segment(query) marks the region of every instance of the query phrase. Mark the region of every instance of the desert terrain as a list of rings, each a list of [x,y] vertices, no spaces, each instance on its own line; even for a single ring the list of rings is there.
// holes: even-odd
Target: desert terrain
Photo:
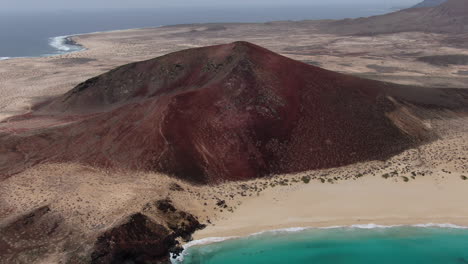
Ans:
[[[2,118],[26,112],[32,104],[64,93],[83,81],[121,65],[132,62],[149,59],[182,49],[226,43],[242,40],[254,43],[286,56],[331,70],[380,80],[431,87],[466,87],[468,65],[436,65],[420,61],[419,57],[442,55],[455,55],[464,56],[468,55],[468,47],[450,44],[447,40],[451,36],[446,34],[411,32],[370,36],[348,36],[327,34],[318,30],[316,26],[317,22],[305,21],[303,22],[279,22],[260,24],[227,24],[185,25],[146,29],[141,29],[76,36],[75,40],[88,49],[83,51],[50,57],[36,58],[23,58],[0,61],[0,74]]]
[[[175,240],[188,241],[195,230],[193,238],[240,236],[262,231],[290,227],[315,227],[371,223],[389,225],[407,224],[446,223],[468,226],[467,192],[468,188],[468,117],[465,112],[451,109],[433,109],[425,113],[424,124],[434,138],[406,149],[391,157],[380,160],[364,161],[333,168],[267,175],[262,178],[233,182],[219,182],[207,185],[194,184],[163,173],[133,170],[102,168],[70,161],[64,162],[36,163],[0,180],[0,263],[108,263],[114,258],[139,257],[165,261],[167,251],[176,249]],[[72,38],[86,50],[57,56],[36,58],[22,58],[0,61],[0,122],[0,134],[7,135],[39,128],[67,125],[71,120],[61,123],[43,120],[21,124],[20,129],[10,122],[10,117],[27,114],[41,103],[61,96],[86,80],[128,63],[146,60],[184,49],[227,43],[241,40],[251,42],[290,58],[333,71],[381,81],[427,88],[468,88],[468,47],[451,39],[463,39],[463,35],[446,32],[402,32],[366,35],[330,34],[323,29],[323,21],[302,21],[298,22],[275,22],[260,24],[209,24],[183,25],[82,35]],[[156,253],[141,245],[142,241],[162,250]],[[119,255],[122,248],[131,249],[127,255]],[[140,230],[141,236],[132,236],[134,230]],[[0,165],[7,166],[6,159],[0,159]]]
[[[8,263],[14,260],[20,263],[58,263],[62,261],[73,263],[87,263],[97,236],[106,230],[110,230],[126,222],[129,216],[141,212],[160,222],[177,219],[168,217],[153,204],[169,199],[175,208],[194,216],[207,227],[193,234],[194,239],[241,236],[263,231],[294,227],[322,227],[359,224],[403,225],[435,223],[468,226],[468,212],[465,205],[468,186],[468,168],[465,154],[468,149],[466,119],[462,117],[447,123],[442,121],[441,132],[445,136],[439,140],[404,152],[386,161],[366,162],[339,168],[311,171],[295,174],[277,175],[261,179],[208,186],[193,185],[158,173],[140,173],[121,171],[107,171],[77,164],[49,164],[37,166],[3,181],[0,188],[2,224],[2,262]],[[20,224],[23,231],[9,232],[8,225],[18,219],[26,223]],[[32,217],[38,208],[48,208],[48,216],[44,219]]]

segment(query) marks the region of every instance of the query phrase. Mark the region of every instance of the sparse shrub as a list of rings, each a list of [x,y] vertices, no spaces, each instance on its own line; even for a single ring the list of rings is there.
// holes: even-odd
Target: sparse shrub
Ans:
[[[404,182],[408,182],[409,180],[409,178],[405,176],[402,176],[402,177],[404,181]]]
[[[385,179],[386,179],[390,177],[391,176],[387,173],[386,173],[381,176]]]
[[[322,182],[320,183],[325,183],[325,179],[321,178],[318,179]]]
[[[461,177],[462,180],[468,180],[468,177],[463,175]]]
[[[305,183],[308,184],[309,183],[311,179],[310,176],[304,176],[300,179]]]

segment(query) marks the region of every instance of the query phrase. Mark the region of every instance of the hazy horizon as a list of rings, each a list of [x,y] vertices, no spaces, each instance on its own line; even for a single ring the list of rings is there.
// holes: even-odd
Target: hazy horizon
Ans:
[[[58,0],[47,0],[38,2],[34,0],[0,0],[0,4],[2,8],[0,12],[23,11],[47,11],[74,10],[104,9],[153,8],[165,8],[192,7],[194,6],[212,8],[243,7],[264,7],[287,6],[328,6],[341,5],[345,6],[378,5],[390,7],[409,6],[416,4],[423,0],[387,0],[385,1],[359,0],[351,2],[348,0],[329,0],[325,2],[321,1],[291,0],[278,0],[273,3],[266,0],[239,0],[234,2],[222,3],[212,0],[200,0],[190,1],[184,0],[162,1],[140,0],[135,0],[131,2],[123,0],[103,0],[99,1],[85,0],[73,2],[65,2]]]
[[[63,38],[56,37],[100,31],[117,30],[168,25],[202,23],[233,23],[248,22],[259,23],[271,21],[288,20],[333,19],[353,18],[383,14],[393,10],[389,7],[376,4],[358,5],[343,4],[339,6],[329,5],[317,6],[297,6],[291,5],[280,6],[276,5],[268,6],[253,6],[223,7],[219,6],[207,7],[200,6],[194,7],[129,8],[109,8],[79,9],[68,8],[63,10],[55,9],[39,9],[32,11],[4,11],[0,16],[0,40],[2,44],[0,48],[0,59],[15,57],[52,55],[66,53],[77,49],[65,45]]]

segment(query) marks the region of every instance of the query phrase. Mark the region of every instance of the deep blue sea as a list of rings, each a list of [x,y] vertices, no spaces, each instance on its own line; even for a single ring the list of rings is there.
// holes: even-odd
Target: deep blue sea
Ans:
[[[375,15],[386,13],[391,11],[390,7],[383,4],[375,4],[363,6],[356,5],[344,6],[299,6],[232,8],[212,8],[208,7],[137,9],[78,10],[13,12],[0,9],[0,58],[40,56],[58,54],[77,50],[77,46],[67,45],[63,36],[94,32],[168,25],[192,23],[219,22],[264,22],[282,20],[331,19],[352,18]]]
[[[180,262],[173,259],[173,263],[194,264],[239,264],[243,263],[256,264],[402,264],[468,264],[468,229],[431,227],[397,227],[385,228],[381,227],[371,228],[341,227],[343,228],[319,229],[309,229],[292,232],[288,231],[269,232],[238,239],[233,239],[211,244],[190,246],[184,253],[184,260]]]

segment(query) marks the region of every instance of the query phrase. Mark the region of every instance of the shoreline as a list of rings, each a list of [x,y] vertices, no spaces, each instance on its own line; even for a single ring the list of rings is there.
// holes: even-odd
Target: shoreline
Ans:
[[[215,212],[210,217],[212,223],[205,228],[194,233],[193,239],[198,240],[213,237],[242,237],[261,232],[275,230],[303,228],[322,228],[370,225],[385,226],[415,226],[427,225],[468,227],[468,208],[463,206],[468,182],[462,180],[465,172],[456,170],[451,166],[431,166],[429,175],[413,177],[411,172],[400,162],[409,159],[418,161],[417,152],[410,150],[394,157],[385,163],[393,165],[381,171],[379,162],[368,162],[321,172],[313,172],[317,175],[332,174],[339,177],[348,174],[354,174],[371,169],[371,173],[363,177],[329,183],[320,183],[318,176],[308,184],[300,181],[302,174],[294,175],[283,175],[284,179],[297,179],[296,183],[284,186],[278,186],[265,189],[259,194],[230,201],[225,203],[237,207],[233,212]],[[436,150],[442,151],[439,141],[423,146],[428,154]],[[396,177],[386,178],[382,176],[391,171],[408,171]],[[258,186],[263,186],[254,182],[245,182]],[[415,162],[415,168],[422,169]]]
[[[0,57],[0,61],[12,60],[17,59],[27,59],[42,58],[46,58],[58,56],[87,50],[88,48],[74,40],[73,38],[81,34],[75,34],[73,35],[69,35],[50,37],[48,40],[48,45],[54,48],[57,53],[52,54],[48,53],[35,56],[27,56],[5,57]]]
[[[435,223],[430,222],[426,223],[402,224],[377,224],[373,223],[363,224],[336,225],[310,226],[303,226],[283,228],[267,230],[260,231],[244,235],[238,235],[218,237],[208,237],[197,239],[195,239],[184,244],[184,249],[193,246],[200,245],[204,245],[221,242],[232,239],[241,239],[253,236],[265,234],[270,233],[292,233],[316,229],[322,230],[335,229],[377,229],[396,228],[400,227],[421,228],[428,228],[451,229],[461,229],[465,230],[468,229],[468,221],[466,225],[460,225],[449,223]]]
[[[64,36],[58,36],[49,38],[49,46],[51,46],[55,48],[58,52],[62,52],[63,53],[54,54],[50,54],[51,55],[50,56],[67,54],[84,50],[88,49],[73,39],[73,37],[78,35],[66,35]],[[40,56],[38,57],[47,57],[50,55],[49,54],[45,54]]]
[[[78,42],[75,38],[76,37],[98,34],[122,32],[137,30],[154,29],[166,26],[178,26],[178,24],[174,25],[165,25],[146,27],[142,27],[125,29],[121,29],[101,31],[97,31],[81,33],[50,37],[48,39],[48,45],[54,48],[59,53],[53,54],[44,54],[33,56],[28,56],[0,57],[0,61],[4,60],[23,59],[46,58],[85,51],[90,49],[83,44]],[[74,47],[66,47],[68,46],[76,46]],[[60,53],[59,51],[65,51]]]
[[[66,35],[50,37],[48,39],[48,45],[54,48],[57,53],[53,54],[48,53],[34,56],[26,56],[4,57],[0,57],[0,61],[7,60],[30,58],[46,58],[58,56],[68,54],[85,51],[90,49],[83,44],[78,42],[75,38],[76,37],[98,34],[114,33],[119,32],[123,32],[137,30],[154,29],[166,26],[178,26],[177,24],[175,25],[165,25],[146,27],[122,29],[102,31],[98,31]]]
[[[245,239],[256,236],[279,233],[283,235],[311,230],[326,230],[347,229],[362,230],[379,229],[402,228],[419,228],[423,229],[427,228],[440,229],[457,229],[466,230],[468,229],[468,225],[459,225],[448,223],[404,224],[386,225],[382,225],[371,223],[366,224],[339,225],[335,226],[321,226],[313,227],[315,226],[303,227],[293,227],[277,229],[267,230],[249,234],[240,236],[214,237],[210,237],[193,240],[182,245],[183,251],[177,256],[171,253],[170,260],[172,264],[183,263],[185,255],[188,249],[195,246],[202,246],[219,243],[230,240]]]
[[[289,226],[279,225],[270,229],[257,229],[253,226],[244,230],[233,230],[230,232],[224,233],[227,235],[219,236],[209,236],[199,235],[200,231],[195,232],[193,240],[183,244],[184,249],[196,245],[203,245],[221,242],[226,240],[247,238],[247,237],[269,233],[283,232],[288,233],[295,232],[299,232],[312,229],[339,229],[343,228],[360,229],[377,229],[403,227],[426,228],[457,229],[468,229],[468,217],[464,219],[445,218],[438,221],[437,219],[419,219],[393,220],[387,219],[370,221],[365,223],[354,221],[347,221],[343,220],[335,221],[327,221],[301,225],[302,224],[293,225]]]

